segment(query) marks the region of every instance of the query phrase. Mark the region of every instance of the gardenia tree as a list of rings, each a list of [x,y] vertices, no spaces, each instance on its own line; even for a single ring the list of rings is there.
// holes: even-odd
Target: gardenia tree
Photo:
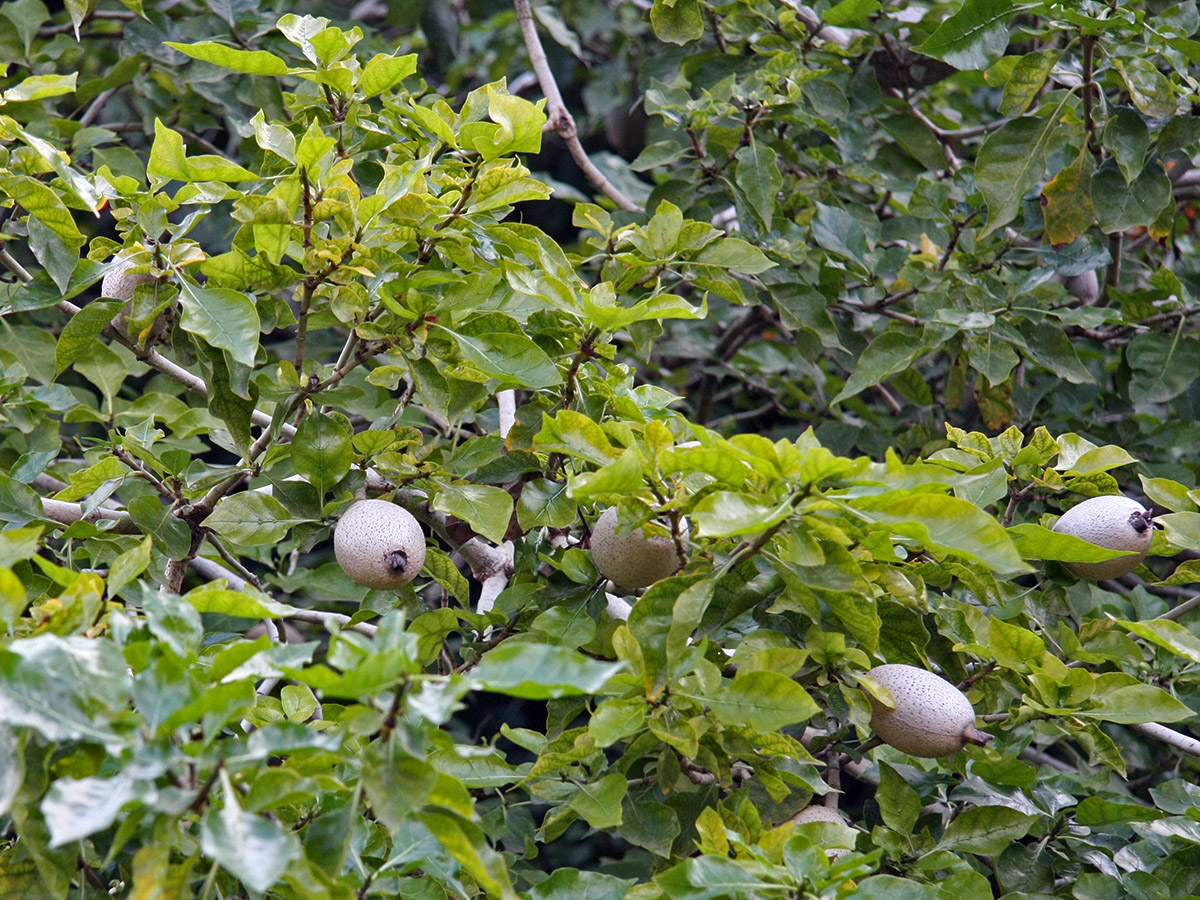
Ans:
[[[1200,640],[1193,631],[1200,530],[1195,246],[1200,45],[1197,3],[794,3],[790,0],[516,3],[332,4],[123,0],[123,4],[4,2],[0,261],[9,273],[0,297],[0,896],[18,898],[670,898],[1171,898],[1200,893],[1200,743],[1186,732],[1200,710]],[[419,575],[393,591],[351,581],[334,558],[331,529],[362,498],[400,504],[420,521],[427,546]],[[1145,502],[1158,526],[1144,564],[1112,581],[1081,581],[1064,566],[1122,556],[1051,528],[1060,514],[1088,497],[1124,493]],[[608,507],[683,566],[641,591],[598,576],[589,529]],[[912,743],[911,695],[933,696],[950,737]],[[875,736],[871,718],[904,728],[906,753]]]

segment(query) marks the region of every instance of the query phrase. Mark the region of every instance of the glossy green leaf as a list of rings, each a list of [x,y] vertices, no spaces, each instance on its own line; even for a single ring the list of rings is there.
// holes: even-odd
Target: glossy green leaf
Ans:
[[[5,174],[0,177],[0,190],[40,222],[68,248],[75,251],[84,243],[84,239],[66,205],[56,193],[36,179],[17,175]]]
[[[464,147],[478,151],[487,160],[515,153],[538,153],[541,148],[541,137],[546,118],[542,103],[535,104],[523,98],[500,91],[489,85],[486,89],[488,100],[488,115],[492,122],[474,122],[464,125],[459,131],[459,141]]]
[[[315,412],[302,419],[291,444],[291,458],[297,472],[317,488],[318,494],[322,496],[347,474],[354,459],[354,451],[349,430],[340,418]]]
[[[841,0],[822,13],[822,20],[829,25],[840,27],[864,25],[872,14],[883,8],[879,0]]]
[[[578,792],[571,798],[570,807],[594,828],[612,828],[620,825],[622,821],[621,803],[628,789],[628,780],[621,772],[611,772],[596,782],[580,785]]]
[[[275,601],[263,594],[254,594],[208,585],[196,588],[185,595],[185,599],[200,613],[219,613],[225,615],[246,618],[285,618],[294,612],[293,608]]]
[[[1105,127],[1103,135],[1103,145],[1111,151],[1127,184],[1132,183],[1142,172],[1150,141],[1149,129],[1140,115],[1136,112],[1127,108],[1117,109]]]
[[[1054,50],[1042,50],[1025,54],[1017,61],[1004,85],[1003,97],[997,111],[1002,116],[1023,115],[1041,91],[1053,67],[1061,57],[1061,53]]]
[[[186,182],[219,181],[224,182],[242,182],[259,180],[257,175],[237,164],[215,155],[188,156],[181,135],[155,119],[155,137],[146,171],[148,175],[165,181],[176,180]]]
[[[472,681],[481,689],[527,699],[546,699],[598,692],[622,666],[618,664],[598,662],[566,648],[534,643],[510,642],[488,652],[471,673]]]
[[[1171,620],[1153,620],[1137,622],[1118,619],[1117,623],[1134,634],[1148,641],[1192,662],[1200,662],[1200,639],[1187,628]]]
[[[60,374],[78,360],[87,356],[93,344],[123,306],[122,301],[101,299],[88,304],[69,320],[59,336],[55,351],[55,371]]]
[[[951,552],[979,560],[995,571],[1001,573],[1016,573],[1029,571],[1007,533],[993,518],[966,501],[954,497],[935,494],[919,494],[910,496],[857,501],[853,506],[863,511],[869,520],[885,524],[895,533],[912,537],[928,549]]]
[[[226,351],[233,360],[245,366],[253,366],[259,342],[260,320],[254,303],[246,294],[225,288],[199,286],[186,279],[181,279],[179,299],[182,310],[181,328],[202,338],[212,347]]]
[[[364,67],[359,79],[359,87],[365,97],[370,98],[390,90],[406,78],[415,73],[417,66],[417,54],[408,54],[400,57],[377,54]]]
[[[864,350],[845,385],[832,401],[836,404],[855,396],[868,388],[880,383],[888,377],[905,370],[927,347],[922,336],[911,331],[894,330],[883,332]]]
[[[1023,558],[1051,560],[1066,562],[1100,562],[1126,555],[1124,551],[1109,550],[1074,536],[1057,532],[1034,523],[1023,523],[1007,529],[1014,545]]]
[[[783,185],[783,177],[780,171],[774,150],[761,142],[756,142],[742,148],[736,154],[738,164],[736,168],[735,181],[748,200],[750,206],[766,231],[771,229],[777,195]]]
[[[222,771],[224,806],[210,808],[200,824],[200,840],[203,851],[241,881],[252,891],[263,892],[273,885],[302,854],[299,842],[294,834],[264,816],[253,815],[240,808],[234,788],[227,775]]]
[[[475,319],[459,328],[454,335],[465,359],[482,372],[497,379],[504,385],[536,388],[553,386],[561,382],[561,375],[553,360],[534,342],[526,336],[515,321],[501,314],[490,314]]]
[[[1100,229],[1106,233],[1125,231],[1138,226],[1149,226],[1154,223],[1160,213],[1171,201],[1171,186],[1166,174],[1159,165],[1149,165],[1129,184],[1125,184],[1125,178],[1118,166],[1108,163],[1095,172],[1092,182],[1093,201]]]
[[[1007,806],[983,805],[963,810],[946,829],[941,842],[941,847],[985,855],[997,855],[1012,843],[1024,837],[1037,821],[1035,817]]]
[[[503,489],[487,485],[451,485],[443,485],[433,501],[433,509],[458,517],[469,524],[475,532],[496,543],[503,542],[513,511],[513,500],[511,495]]]
[[[799,684],[776,672],[760,670],[739,674],[718,692],[705,698],[704,702],[720,720],[733,725],[743,725],[762,732],[772,732],[784,726],[804,721],[820,712],[820,708]]]
[[[685,860],[654,878],[657,885],[670,900],[716,900],[714,898],[759,896],[763,891],[771,892],[774,883],[762,880],[751,871],[740,866],[733,860],[707,855],[703,855]]]
[[[1057,115],[1049,115],[1045,117],[1024,116],[1009,122],[987,137],[977,156],[975,167],[976,183],[983,196],[988,209],[987,223],[982,235],[983,237],[1014,219],[1026,194],[1040,181],[1044,174],[1049,143],[1058,125]],[[1099,186],[1094,185],[1093,192],[1100,191]]]
[[[37,75],[26,78],[15,86],[4,91],[3,98],[5,102],[24,102],[35,101],[75,92],[78,74],[73,72],[68,75]]]
[[[962,6],[950,16],[923,42],[915,48],[918,52],[941,60],[959,69],[984,69],[1003,52],[1009,42],[1008,23],[1019,11],[1011,0],[965,0]]]
[[[1191,709],[1159,687],[1146,684],[1140,684],[1115,688],[1102,694],[1091,708],[1073,712],[1078,716],[1125,724],[1151,722],[1175,722],[1191,718],[1196,714]]]
[[[661,40],[682,45],[697,40],[703,35],[704,27],[698,0],[654,0],[650,13],[650,19],[656,35]]]
[[[1145,58],[1136,56],[1127,58],[1118,58],[1114,60],[1114,66],[1126,85],[1132,102],[1145,115],[1152,118],[1162,118],[1174,112],[1176,107],[1176,99],[1170,82],[1160,73],[1155,65]]]
[[[250,51],[238,49],[211,41],[202,41],[191,44],[167,41],[166,45],[189,57],[241,73],[268,76],[278,76],[287,74],[288,67],[285,61],[271,53],[259,50]]]
[[[611,875],[594,871],[583,871],[572,868],[559,868],[547,878],[539,882],[530,893],[531,900],[624,900],[633,882]]]
[[[568,496],[565,484],[544,479],[536,479],[525,484],[518,499],[516,510],[518,521],[522,528],[547,527],[559,528],[568,526],[577,516],[577,507]]]
[[[724,491],[718,491],[704,497],[694,506],[693,515],[699,534],[711,537],[722,537],[761,533],[786,518],[793,510],[790,502],[768,504],[749,494]]]
[[[49,830],[51,848],[75,842],[109,827],[118,816],[123,806],[135,797],[133,779],[123,774],[110,778],[91,777],[80,779],[67,777],[57,780],[41,804],[42,812]]]
[[[272,496],[261,491],[244,491],[224,497],[204,521],[205,527],[211,528],[221,537],[236,543],[254,546],[270,545],[282,540],[296,520],[289,513],[282,503]]]

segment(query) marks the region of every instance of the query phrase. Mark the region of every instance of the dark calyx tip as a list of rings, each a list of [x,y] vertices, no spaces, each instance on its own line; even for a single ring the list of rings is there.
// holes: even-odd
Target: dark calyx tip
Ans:
[[[1130,514],[1129,521],[1132,528],[1139,534],[1144,534],[1146,531],[1157,527],[1152,517],[1152,513],[1148,511],[1136,511]]]
[[[985,746],[996,737],[994,735],[983,731],[977,728],[974,724],[970,724],[964,729],[963,736],[966,742],[979,746]]]
[[[393,550],[386,555],[385,560],[388,566],[394,571],[402,574],[406,571],[408,563],[408,558],[406,553],[401,550]]]

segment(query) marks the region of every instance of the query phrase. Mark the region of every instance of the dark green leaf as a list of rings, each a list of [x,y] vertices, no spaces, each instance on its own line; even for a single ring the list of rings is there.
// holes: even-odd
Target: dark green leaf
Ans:
[[[984,69],[1003,53],[1008,44],[1008,22],[1018,11],[1011,0],[966,0],[959,10],[945,20],[929,38],[915,48],[919,52],[943,61],[959,69]]]
[[[620,668],[620,664],[597,662],[566,648],[534,643],[508,642],[486,653],[471,675],[473,682],[481,689],[528,699],[545,699],[598,692]]]
[[[681,45],[697,40],[703,35],[703,21],[698,0],[654,0],[650,15],[655,34],[662,40]]]
[[[291,458],[298,474],[303,476],[316,487],[319,496],[324,497],[331,487],[345,476],[354,460],[354,451],[351,440],[351,434],[342,418],[315,412],[302,419],[291,444]]]

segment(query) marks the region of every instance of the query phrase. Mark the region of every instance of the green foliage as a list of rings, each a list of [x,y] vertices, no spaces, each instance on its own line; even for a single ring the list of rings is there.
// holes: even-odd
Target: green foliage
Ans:
[[[0,417],[0,896],[174,898],[728,898],[1182,897],[1199,893],[1196,771],[1200,649],[1191,608],[1200,550],[1200,490],[1196,489],[1195,169],[1200,17],[1195,3],[933,3],[907,8],[860,0],[806,7],[769,0],[580,1],[511,10],[486,3],[357,4],[357,25],[339,4],[73,2],[54,15],[38,0],[3,3],[0,140]],[[961,686],[993,740],[942,759],[914,758],[871,739],[872,702],[893,702],[865,673],[880,662],[916,664]],[[341,512],[367,493],[405,505],[424,523],[430,545],[421,575],[397,592],[368,591],[341,573],[328,540]],[[1081,583],[1064,566],[1122,555],[1052,530],[1056,516],[1084,498],[1119,492],[1145,497],[1161,526],[1145,564],[1118,582]],[[587,546],[591,521],[612,505],[625,528],[665,536],[684,567],[635,596],[598,577]],[[528,26],[541,33],[576,123],[532,87]],[[117,260],[143,279],[128,301],[98,296]],[[790,819],[832,797],[852,826]]]

